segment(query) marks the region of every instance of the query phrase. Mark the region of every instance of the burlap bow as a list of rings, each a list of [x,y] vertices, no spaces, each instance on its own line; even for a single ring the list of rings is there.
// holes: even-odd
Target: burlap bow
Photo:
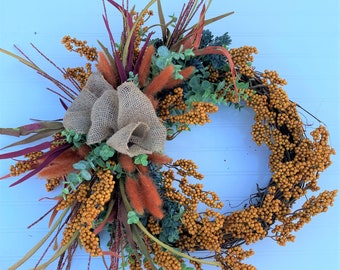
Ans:
[[[90,76],[84,88],[68,109],[63,120],[64,127],[83,134],[87,134],[87,144],[90,145],[104,141],[118,152],[126,154],[132,157],[141,154],[149,154],[153,152],[162,152],[166,138],[166,128],[161,124],[149,99],[131,82],[126,82],[120,85],[116,90],[98,73],[93,73]]]

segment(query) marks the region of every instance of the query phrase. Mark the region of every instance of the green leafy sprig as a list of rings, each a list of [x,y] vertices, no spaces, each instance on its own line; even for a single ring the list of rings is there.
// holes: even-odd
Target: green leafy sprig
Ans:
[[[173,66],[174,64],[174,75],[173,75],[175,79],[183,79],[183,77],[179,72],[186,66],[186,62],[190,60],[191,58],[195,56],[192,49],[187,49],[183,51],[182,48],[177,52],[170,51],[166,46],[160,46],[157,50],[157,55],[153,56],[152,63],[152,73],[154,77],[158,74],[168,66],[172,64]]]
[[[91,181],[93,178],[93,172],[97,171],[100,167],[105,170],[109,170],[116,175],[117,178],[120,178],[123,172],[123,171],[119,163],[114,163],[110,162],[116,153],[114,149],[105,143],[102,143],[95,146],[91,151],[85,158],[86,159],[73,164],[74,172],[68,174],[64,183],[67,185],[63,188],[62,193],[64,200],[70,192],[75,191],[80,184],[85,181]],[[81,145],[80,135],[76,136],[74,132],[68,132],[69,137],[66,139],[73,143],[73,142],[77,142]]]

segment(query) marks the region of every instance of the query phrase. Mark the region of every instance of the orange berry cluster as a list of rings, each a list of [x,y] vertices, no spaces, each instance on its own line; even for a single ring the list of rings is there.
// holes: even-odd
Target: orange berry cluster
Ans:
[[[261,211],[259,207],[255,207],[253,205],[243,210],[232,212],[226,219],[225,222],[224,227],[226,231],[231,233],[234,238],[240,239],[244,239],[247,244],[253,243],[258,241],[262,239],[267,235],[267,231],[263,228],[262,223],[259,217]]]
[[[280,221],[283,222],[279,225],[276,225],[271,232],[274,234],[273,238],[277,241],[279,245],[285,245],[287,241],[294,241],[294,237],[291,233],[300,229],[307,223],[311,221],[312,217],[320,213],[328,211],[328,207],[333,205],[335,196],[337,195],[337,190],[333,191],[325,191],[319,194],[317,197],[313,196],[304,203],[301,208],[289,215],[284,216]]]
[[[203,175],[196,171],[197,165],[191,160],[181,159],[176,161],[171,165],[169,165],[170,169],[166,171],[162,172],[165,192],[165,196],[172,200],[174,200],[187,207],[189,207],[195,211],[197,210],[197,206],[199,202],[201,202],[212,208],[222,208],[223,203],[219,201],[219,198],[215,192],[209,191],[203,191],[203,184],[189,184],[188,176],[192,176],[199,180],[203,179]],[[175,169],[178,175],[182,177],[180,180],[176,179],[176,175],[173,169]],[[179,186],[180,190],[174,186],[174,181],[179,182]]]
[[[316,183],[320,173],[325,170],[331,163],[330,156],[336,152],[328,144],[328,133],[325,127],[321,126],[312,131],[310,139],[305,134],[303,124],[296,108],[296,104],[290,101],[286,93],[280,86],[286,84],[285,80],[281,79],[275,71],[265,71],[257,82],[260,87],[256,88],[256,93],[248,91],[250,97],[246,104],[255,111],[254,124],[252,130],[253,139],[258,145],[265,144],[272,151],[269,160],[272,177],[269,185],[255,196],[259,200],[255,203],[250,203],[249,207],[226,216],[224,227],[225,233],[232,236],[233,240],[241,239],[247,244],[253,243],[266,237],[270,231],[275,235],[271,238],[276,240],[278,244],[283,245],[288,241],[293,241],[294,237],[291,232],[299,230],[306,223],[310,221],[312,216],[327,211],[328,207],[333,204],[337,191],[324,191],[317,197],[308,198],[300,209],[292,213],[292,206],[297,200],[306,195],[308,190],[315,191],[320,190]],[[280,225],[274,225],[277,220]]]
[[[90,182],[82,182],[77,188],[75,191],[69,194],[67,194],[65,199],[60,201],[56,207],[56,209],[57,211],[65,209],[70,206],[74,203],[76,202],[81,203],[86,201],[88,196],[88,194],[90,191]]]
[[[134,51],[134,60],[136,60],[140,52],[140,50],[139,48],[142,41],[143,35],[149,29],[146,27],[142,27],[144,24],[146,20],[145,21],[145,16],[151,16],[153,15],[153,11],[151,10],[145,10],[145,12],[141,14],[141,17],[139,21],[134,23],[136,24],[135,30],[135,34]],[[138,17],[136,13],[133,18],[136,21]]]
[[[219,71],[215,69],[211,66],[210,65],[208,69],[209,73],[209,77],[208,80],[213,83],[218,81],[219,77]]]
[[[28,159],[25,160],[22,160],[17,162],[16,164],[10,166],[10,176],[17,176],[26,172],[33,169],[34,167],[38,162],[38,158],[42,156],[43,154],[43,152],[39,151],[37,152],[33,152],[25,155],[24,157]]]
[[[219,252],[221,251],[221,247],[224,242],[223,235],[224,237],[224,231],[223,229],[225,217],[224,215],[218,212],[208,208],[205,212],[200,214],[192,209],[187,209],[189,210],[185,211],[182,217],[182,225],[180,228],[180,237],[178,243],[179,247],[184,250],[194,251],[198,249]]]
[[[161,267],[165,270],[182,270],[181,261],[175,257],[174,256],[170,251],[166,251],[162,250],[161,246],[160,246],[156,243],[152,243],[152,247],[154,256],[154,260],[157,265]]]
[[[83,56],[89,61],[93,61],[97,60],[97,51],[95,47],[91,47],[87,45],[87,41],[82,41],[75,38],[71,38],[70,36],[64,36],[62,39],[61,43],[64,44],[65,48],[69,51],[73,51],[78,53],[81,57]]]
[[[129,265],[129,269],[134,270],[143,270],[142,264],[140,259],[141,255],[139,253],[138,255],[138,259],[137,256],[135,254],[131,254],[129,257],[128,261],[127,261]],[[145,268],[148,269],[150,268]],[[151,267],[150,269],[152,269]]]
[[[159,224],[157,220],[152,216],[151,215],[148,219],[147,227],[150,232],[154,235],[159,235],[161,233],[162,229]]]
[[[283,86],[287,84],[287,82],[286,80],[279,77],[279,74],[275,71],[264,70],[264,71],[261,75],[262,80],[263,84],[268,85],[272,84],[273,85],[279,85]]]
[[[169,170],[162,172],[164,184],[165,194],[170,200],[174,200],[185,206],[188,209],[197,210],[198,203],[201,202],[212,208],[216,208],[219,209],[223,207],[223,204],[216,193],[211,191],[203,191],[203,184],[189,184],[188,177],[191,176],[199,180],[203,179],[203,175],[196,171],[197,165],[191,160],[181,159],[176,161],[171,165]],[[175,169],[178,175],[181,176],[181,179],[177,181],[175,173],[173,169]],[[175,181],[179,183],[178,187],[181,189],[179,190],[174,184]]]
[[[176,131],[188,130],[188,125],[196,125],[198,124],[203,125],[210,122],[210,119],[208,113],[213,113],[218,111],[218,106],[212,104],[207,102],[195,102],[191,103],[190,108],[184,103],[183,98],[183,89],[179,87],[174,89],[172,94],[168,94],[159,104],[159,117],[164,121],[168,121],[172,123],[180,124]],[[176,110],[176,114],[173,113],[175,109]]]
[[[76,80],[79,84],[80,88],[83,88],[92,72],[90,63],[86,63],[85,68],[84,67],[68,68],[67,67],[66,72],[64,76],[65,79],[71,78]]]
[[[213,113],[218,111],[218,106],[211,104],[213,103],[203,102],[192,102],[189,111],[182,113],[184,114],[177,115],[173,115],[169,116],[169,121],[173,123],[179,123],[183,125],[184,128],[184,124],[191,125],[205,125],[203,124],[208,123],[211,121],[209,117],[208,113]]]
[[[253,266],[248,264],[242,263],[243,260],[253,255],[254,254],[253,250],[249,250],[247,251],[243,250],[241,246],[237,246],[229,249],[227,255],[223,257],[221,254],[214,255],[217,262],[218,260],[222,265],[222,269],[225,270],[237,269],[248,270],[255,270],[257,269]]]
[[[52,139],[53,137],[52,143],[50,147],[50,149],[54,149],[59,146],[62,145],[66,144],[67,142],[65,137],[60,133],[57,133],[52,136]]]
[[[254,58],[252,54],[257,54],[258,52],[256,47],[246,46],[242,46],[244,47],[230,49],[229,52],[232,58],[234,64],[237,69],[237,71],[241,74],[251,78],[254,77],[254,69],[251,65],[251,64],[254,60]]]
[[[181,226],[179,229],[180,234],[179,241],[177,242],[179,249],[193,251],[198,249],[202,249],[214,251],[218,251],[224,241],[223,236],[223,229],[225,216],[216,211],[212,210],[212,208],[220,209],[224,206],[216,193],[211,191],[203,191],[203,184],[195,184],[189,183],[188,178],[191,176],[199,180],[203,178],[203,175],[197,172],[197,166],[192,160],[179,159],[169,166],[169,170],[162,172],[164,183],[164,196],[183,205],[185,209],[181,219]],[[211,208],[202,213],[198,212],[198,203],[203,203]],[[180,180],[176,180],[176,175],[181,176]],[[178,186],[175,182],[179,182]]]
[[[46,179],[46,183],[45,185],[46,189],[48,192],[53,190],[60,185],[62,178],[54,177],[56,178],[52,178]]]
[[[168,94],[159,104],[159,117],[164,121],[166,121],[171,115],[171,110],[174,109],[185,111],[187,107],[183,100],[183,89],[179,87],[178,87],[173,90],[173,94]]]
[[[190,262],[195,268],[195,270],[203,270],[202,265],[202,264],[197,262],[197,261],[190,260]],[[195,256],[194,258],[196,258]]]
[[[97,173],[97,178],[91,187],[87,184],[82,184],[78,187],[77,191],[67,196],[66,200],[59,203],[57,209],[61,209],[71,202],[76,202],[78,206],[74,208],[75,210],[70,221],[68,223],[64,231],[63,236],[62,245],[66,245],[75,233],[79,230],[79,239],[87,252],[92,256],[98,256],[103,255],[99,245],[99,237],[93,233],[93,222],[104,209],[104,205],[109,201],[115,184],[114,177],[109,170],[99,170]]]

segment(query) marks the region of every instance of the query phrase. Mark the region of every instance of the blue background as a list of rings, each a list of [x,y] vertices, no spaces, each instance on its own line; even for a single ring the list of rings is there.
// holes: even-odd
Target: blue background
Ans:
[[[274,69],[289,82],[285,89],[291,99],[326,123],[330,133],[331,144],[339,153],[340,149],[340,98],[339,23],[340,9],[338,0],[312,1],[288,1],[214,0],[207,17],[217,16],[223,12],[235,11],[235,14],[208,27],[216,36],[228,31],[233,39],[232,47],[247,45],[257,46],[259,52],[254,63],[258,70]],[[217,190],[227,205],[236,206],[255,190],[255,183],[265,184],[270,176],[267,165],[268,151],[263,147],[256,147],[249,135],[253,114],[248,108],[240,112],[229,109],[222,109],[212,117],[212,123],[204,127],[195,127],[191,133],[184,134],[166,146],[167,153],[173,157],[191,158],[199,164],[201,172],[206,175],[205,185]],[[102,6],[100,0],[84,1],[77,0],[45,1],[40,0],[22,1],[10,1],[0,0],[0,47],[14,51],[13,44],[17,45],[23,50],[41,67],[56,76],[61,76],[31,48],[29,42],[33,43],[61,67],[78,66],[82,63],[77,56],[66,51],[60,43],[61,38],[66,35],[88,40],[90,45],[97,46],[96,39],[109,44],[102,20]],[[268,238],[250,247],[257,253],[247,261],[261,270],[274,269],[340,269],[340,216],[339,200],[328,212],[316,217],[300,231],[296,233],[295,243],[289,243],[282,248]],[[13,179],[0,181],[0,269],[5,269],[23,256],[47,231],[47,219],[29,230],[25,228],[54,205],[52,200],[37,201],[41,197],[57,195],[45,193],[44,180],[33,178],[19,186],[8,188]],[[28,68],[8,56],[0,55],[0,127],[13,127],[28,123],[30,118],[41,119],[62,119],[63,111],[55,95],[45,90],[52,85]],[[320,188],[332,190],[339,188],[339,168],[340,160],[339,155],[331,157],[334,164],[320,177]],[[162,1],[165,14],[179,14],[183,1]],[[111,23],[115,36],[119,38],[121,18],[108,4]],[[88,255],[79,251],[75,256],[74,269],[86,269]],[[7,175],[10,162],[0,161],[0,175]],[[302,116],[310,125],[318,123],[302,111]],[[7,145],[13,139],[1,136],[0,147]],[[147,1],[130,1],[136,3],[138,11]],[[35,257],[20,270],[34,266]],[[93,260],[93,266],[98,265],[98,269],[102,269],[100,260]]]

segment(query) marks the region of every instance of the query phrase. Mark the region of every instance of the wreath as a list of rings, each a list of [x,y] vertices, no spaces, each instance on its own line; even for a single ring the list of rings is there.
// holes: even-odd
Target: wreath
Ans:
[[[202,0],[188,0],[177,19],[174,15],[166,23],[160,0],[151,0],[140,13],[112,0],[107,1],[123,15],[123,30],[119,45],[113,37],[104,1],[104,21],[110,40],[109,49],[99,42],[99,50],[78,39],[65,36],[61,41],[69,51],[75,52],[89,61],[84,67],[59,69],[69,84],[54,78],[35,64],[19,49],[21,56],[2,49],[0,51],[17,59],[54,83],[61,91],[54,91],[66,113],[61,121],[39,121],[16,128],[0,128],[0,134],[27,137],[6,147],[22,146],[31,142],[35,145],[0,155],[0,159],[16,159],[16,163],[10,167],[10,173],[1,179],[23,175],[10,186],[21,183],[36,175],[46,179],[46,190],[51,191],[61,185],[60,194],[55,197],[56,204],[44,217],[50,215],[50,232],[19,261],[8,269],[16,269],[30,258],[46,242],[50,241],[49,247],[60,238],[60,242],[53,256],[43,262],[46,250],[34,269],[43,269],[58,259],[57,269],[69,269],[74,251],[81,246],[89,253],[89,265],[91,257],[102,256],[105,269],[117,269],[129,265],[131,269],[190,269],[188,263],[201,270],[204,263],[224,269],[256,269],[242,261],[253,254],[253,250],[243,250],[244,246],[269,237],[281,245],[294,240],[293,232],[298,230],[314,216],[327,210],[333,203],[337,191],[323,191],[307,198],[308,193],[320,191],[317,183],[320,173],[331,164],[330,156],[335,153],[328,143],[328,131],[322,124],[308,135],[297,109],[301,107],[289,99],[282,87],[287,83],[274,71],[259,72],[252,66],[253,56],[257,51],[255,47],[246,46],[228,50],[231,40],[227,33],[217,38],[204,26],[232,14],[228,13],[210,19],[205,18],[207,7]],[[266,187],[257,187],[257,193],[249,195],[249,200],[243,209],[226,214],[222,213],[223,203],[215,191],[205,191],[199,181],[203,178],[193,160],[181,159],[174,161],[164,153],[165,141],[174,139],[193,125],[203,125],[210,121],[209,114],[226,105],[233,106],[237,109],[247,106],[254,110],[255,116],[251,135],[257,145],[265,144],[270,151],[269,164],[272,174]],[[156,1],[161,37],[155,38],[151,28],[145,24],[153,12],[150,8]],[[209,258],[194,257],[191,253],[200,250],[210,251],[213,255]],[[189,28],[190,21],[200,11],[198,22]],[[293,209],[294,204],[305,197],[305,201],[299,209]],[[34,46],[37,52],[56,67],[53,62]],[[103,244],[103,232],[110,236],[108,242]],[[204,212],[199,211],[198,204],[207,206]]]

